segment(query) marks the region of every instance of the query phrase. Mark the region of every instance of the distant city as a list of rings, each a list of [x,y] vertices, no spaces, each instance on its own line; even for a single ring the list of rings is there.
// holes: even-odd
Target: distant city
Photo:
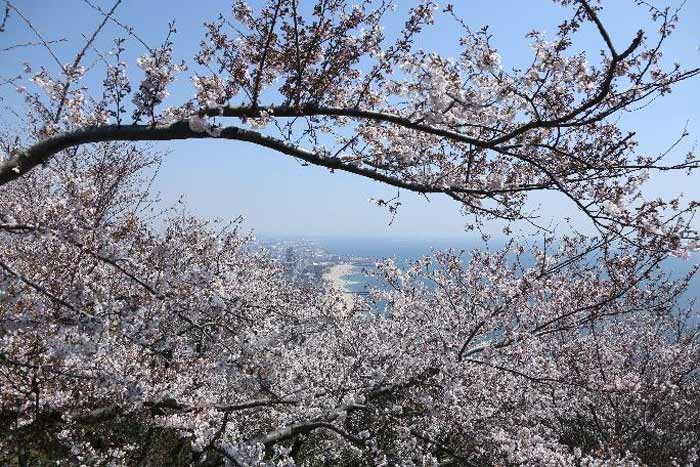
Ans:
[[[264,249],[273,259],[281,264],[285,273],[289,279],[301,285],[316,287],[322,284],[324,280],[333,282],[338,287],[347,291],[347,283],[342,277],[364,269],[373,269],[377,261],[376,257],[331,253],[319,240],[303,239],[259,239],[255,242],[257,247]],[[335,268],[345,273],[340,276],[330,274]],[[342,265],[343,269],[339,269]]]

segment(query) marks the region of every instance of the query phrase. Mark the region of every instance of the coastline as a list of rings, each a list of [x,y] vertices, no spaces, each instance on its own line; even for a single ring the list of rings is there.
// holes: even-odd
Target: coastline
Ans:
[[[343,278],[346,276],[353,273],[355,269],[354,265],[347,263],[342,263],[331,266],[322,276],[323,281],[327,283],[332,287],[340,291],[347,307],[352,307],[354,303],[354,298],[352,293],[348,291],[348,287],[352,282]]]

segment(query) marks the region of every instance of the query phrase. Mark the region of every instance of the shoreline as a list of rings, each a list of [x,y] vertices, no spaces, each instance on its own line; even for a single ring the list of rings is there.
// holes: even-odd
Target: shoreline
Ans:
[[[342,263],[331,266],[322,276],[322,280],[341,292],[344,301],[348,307],[352,307],[354,303],[354,298],[352,293],[348,291],[348,286],[353,282],[343,278],[345,276],[353,273],[355,269],[354,265],[347,263]]]

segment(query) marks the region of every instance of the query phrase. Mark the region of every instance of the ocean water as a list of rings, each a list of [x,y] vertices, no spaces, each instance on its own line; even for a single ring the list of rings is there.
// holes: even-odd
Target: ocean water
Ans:
[[[473,249],[483,247],[483,243],[474,239],[456,238],[434,239],[401,239],[345,238],[336,238],[320,238],[316,239],[319,245],[331,254],[343,257],[362,258],[367,260],[368,265],[354,268],[353,273],[344,276],[347,292],[360,293],[366,292],[370,288],[381,288],[386,285],[381,279],[372,274],[377,270],[369,265],[386,259],[392,259],[401,267],[407,267],[414,261],[438,251],[452,250],[458,253],[463,252],[466,258]]]
[[[482,246],[481,242],[474,239],[464,238],[442,239],[402,239],[344,238],[330,237],[316,239],[320,245],[330,253],[342,256],[348,256],[372,258],[379,260],[386,258],[392,258],[399,261],[414,260],[430,254],[434,251],[441,251],[451,249],[469,251]]]
[[[329,253],[342,257],[365,258],[368,264],[372,264],[387,258],[391,258],[401,267],[406,267],[423,256],[430,255],[437,251],[451,250],[462,255],[465,261],[469,259],[471,252],[477,249],[482,250],[486,249],[494,251],[504,247],[505,241],[493,241],[486,245],[479,239],[469,238],[421,239],[385,239],[329,237],[331,238],[317,238],[313,240]],[[346,291],[357,293],[365,292],[372,287],[382,288],[386,286],[382,280],[372,275],[375,270],[372,266],[355,267],[353,272],[343,277],[346,282]],[[683,276],[700,262],[700,254],[696,253],[687,259],[671,258],[664,262],[662,270],[668,277],[679,278]],[[700,274],[697,274],[692,280],[682,302],[687,303],[696,299],[700,299]]]

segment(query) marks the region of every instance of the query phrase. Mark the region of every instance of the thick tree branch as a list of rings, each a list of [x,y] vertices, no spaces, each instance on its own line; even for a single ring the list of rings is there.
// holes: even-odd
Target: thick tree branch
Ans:
[[[265,114],[277,117],[331,116],[336,117],[348,117],[395,124],[413,130],[446,138],[456,142],[471,144],[476,147],[488,149],[493,146],[487,141],[473,138],[460,133],[423,124],[395,114],[354,108],[323,106],[308,104],[300,107],[286,106],[275,106],[253,107],[249,106],[231,107],[225,107],[221,109],[206,109],[201,112],[211,117],[216,116],[247,118],[258,118]]]
[[[49,159],[60,151],[76,146],[93,143],[113,141],[153,141],[215,138],[210,133],[193,131],[187,122],[182,121],[166,126],[134,125],[127,126],[111,125],[84,128],[51,137],[32,146],[25,151],[0,164],[0,186],[18,178]],[[315,165],[356,174],[400,188],[421,193],[448,193],[452,192],[484,194],[485,190],[470,190],[457,186],[437,188],[430,184],[410,181],[387,175],[378,171],[349,164],[338,158],[325,156],[290,144],[284,141],[253,131],[233,126],[222,128],[217,138],[250,142],[300,159]]]
[[[307,434],[318,429],[325,429],[336,433],[360,447],[364,446],[362,439],[352,435],[330,422],[338,416],[333,416],[330,421],[313,421],[297,423],[274,431],[253,440],[256,443],[260,443],[266,445],[271,445],[303,434]]]

